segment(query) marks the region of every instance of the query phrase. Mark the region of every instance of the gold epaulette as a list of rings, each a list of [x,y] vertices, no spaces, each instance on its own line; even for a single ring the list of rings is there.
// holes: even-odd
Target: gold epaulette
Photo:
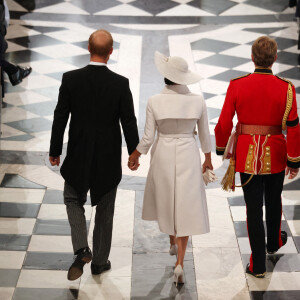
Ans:
[[[246,74],[242,76],[237,77],[230,80],[232,81],[246,77],[252,74],[253,73],[250,73]]]
[[[275,75],[276,77],[288,83],[289,84],[291,84],[291,86],[294,86],[292,82],[287,79],[284,78],[277,75]]]

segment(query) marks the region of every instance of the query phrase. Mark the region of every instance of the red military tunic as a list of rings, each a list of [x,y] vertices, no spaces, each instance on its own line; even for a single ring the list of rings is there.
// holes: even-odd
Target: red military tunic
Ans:
[[[215,131],[217,154],[222,156],[233,127],[232,117],[237,113],[238,122],[242,124],[275,126],[281,125],[286,108],[288,86],[290,82],[282,78],[273,75],[271,70],[267,69],[256,69],[254,73],[238,78],[231,80],[227,92],[226,98]],[[300,133],[299,120],[297,112],[296,94],[294,86],[292,86],[293,96],[293,101],[291,110],[288,116],[286,138],[284,134],[267,136],[243,134],[238,137],[236,152],[236,171],[251,174],[272,174],[281,172],[288,166],[294,168],[300,168]]]

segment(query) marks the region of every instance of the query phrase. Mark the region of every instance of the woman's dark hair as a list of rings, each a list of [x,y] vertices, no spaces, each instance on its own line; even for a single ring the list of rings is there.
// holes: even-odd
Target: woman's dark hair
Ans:
[[[177,83],[175,83],[166,78],[164,78],[164,81],[166,85],[177,85]]]

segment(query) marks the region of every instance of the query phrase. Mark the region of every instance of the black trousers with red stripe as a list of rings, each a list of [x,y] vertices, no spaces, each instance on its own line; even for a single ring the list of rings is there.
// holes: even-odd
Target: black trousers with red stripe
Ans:
[[[250,260],[250,270],[256,273],[264,273],[266,270],[266,254],[265,233],[263,219],[263,203],[265,199],[267,238],[267,247],[268,251],[276,251],[282,246],[281,235],[281,222],[282,210],[281,195],[283,187],[284,175],[284,171],[280,173],[265,175],[254,175],[250,182],[245,186],[243,187],[244,197],[247,209],[247,226],[249,239],[252,252]],[[245,183],[251,175],[244,173],[240,173],[241,179],[241,183]]]

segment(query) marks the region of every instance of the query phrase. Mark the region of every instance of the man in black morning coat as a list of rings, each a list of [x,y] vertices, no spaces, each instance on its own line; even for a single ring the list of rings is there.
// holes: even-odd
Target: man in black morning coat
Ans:
[[[88,48],[91,55],[91,60],[88,66],[80,69],[68,72],[63,75],[58,101],[54,114],[49,159],[52,166],[60,164],[60,156],[62,152],[64,131],[70,114],[71,116],[67,154],[61,169],[61,174],[65,180],[64,197],[71,229],[72,242],[76,259],[69,269],[68,280],[75,280],[82,275],[84,265],[92,260],[91,268],[92,274],[100,274],[111,267],[108,259],[111,245],[114,206],[117,188],[122,176],[121,161],[121,146],[122,142],[120,124],[121,123],[127,145],[128,153],[131,154],[139,142],[138,132],[132,96],[128,79],[109,70],[106,64],[113,50],[113,40],[111,34],[104,30],[99,30],[90,35]],[[88,190],[90,190],[92,205],[96,207],[95,225],[93,235],[93,256],[88,246],[86,222],[83,206],[86,200]],[[134,162],[138,168],[138,160]]]

